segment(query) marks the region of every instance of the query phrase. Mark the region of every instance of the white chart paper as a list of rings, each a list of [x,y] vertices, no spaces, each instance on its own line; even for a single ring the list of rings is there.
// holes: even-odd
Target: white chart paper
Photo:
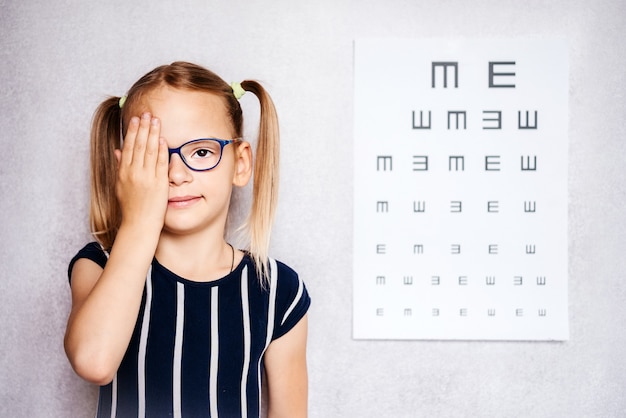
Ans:
[[[353,337],[359,339],[563,340],[568,339],[567,254],[568,59],[566,42],[547,40],[439,40],[363,39],[355,41],[354,220]]]

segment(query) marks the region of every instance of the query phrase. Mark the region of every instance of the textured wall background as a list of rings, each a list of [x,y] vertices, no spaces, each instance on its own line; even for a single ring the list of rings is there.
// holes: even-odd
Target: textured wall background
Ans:
[[[625,146],[626,2],[619,0],[528,1],[504,0],[405,0],[229,1],[184,0],[179,2],[71,1],[0,1],[0,215],[0,417],[92,417],[96,390],[73,375],[63,352],[62,340],[70,299],[65,270],[70,257],[89,239],[87,222],[88,188],[88,129],[93,110],[106,95],[122,95],[136,79],[154,66],[182,58],[211,67],[228,81],[254,77],[264,82],[276,101],[283,126],[282,192],[272,254],[295,267],[306,281],[314,300],[310,316],[310,416],[315,417],[494,417],[614,417],[626,414],[626,362],[622,353],[626,342],[626,264],[624,162]],[[566,37],[570,46],[569,264],[570,340],[564,343],[352,341],[351,337],[352,127],[352,41],[362,36],[448,38]],[[244,112],[256,114],[256,100],[244,98]]]

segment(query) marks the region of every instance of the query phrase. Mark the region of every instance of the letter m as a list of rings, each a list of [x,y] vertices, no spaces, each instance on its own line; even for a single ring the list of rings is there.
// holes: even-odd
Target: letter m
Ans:
[[[388,171],[386,170],[392,171],[392,156],[377,156],[377,171],[381,171],[381,167],[382,167],[382,171]]]
[[[466,121],[466,111],[448,111],[448,117],[447,121],[449,130],[451,127],[451,121],[453,116],[454,116],[456,124],[456,128],[458,131],[459,127],[459,120],[462,119],[463,127],[463,129],[466,129],[467,122]]]
[[[448,69],[450,66],[453,70],[454,80],[454,87],[458,89],[458,62],[432,62],[432,88],[435,88],[436,84],[436,70],[438,67],[442,67],[443,75],[443,87],[447,89],[448,73]]]

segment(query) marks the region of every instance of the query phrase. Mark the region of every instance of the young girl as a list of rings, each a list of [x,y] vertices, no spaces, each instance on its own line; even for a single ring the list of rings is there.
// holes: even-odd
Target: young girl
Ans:
[[[230,86],[215,74],[194,64],[179,62],[156,68],[137,81],[124,98],[112,97],[102,103],[95,113],[91,137],[92,188],[90,218],[95,242],[86,245],[71,261],[69,271],[72,294],[72,307],[66,331],[65,346],[67,357],[78,375],[101,386],[97,417],[258,417],[261,412],[261,379],[266,379],[269,417],[299,417],[307,414],[307,380],[306,353],[308,293],[295,271],[267,256],[277,194],[278,170],[278,124],[272,100],[259,83],[250,80]],[[260,102],[261,113],[253,183],[253,202],[248,221],[249,251],[238,250],[225,241],[227,218],[233,185],[242,188],[252,176],[253,168],[251,145],[242,139],[242,112],[238,100],[246,90],[255,94]]]

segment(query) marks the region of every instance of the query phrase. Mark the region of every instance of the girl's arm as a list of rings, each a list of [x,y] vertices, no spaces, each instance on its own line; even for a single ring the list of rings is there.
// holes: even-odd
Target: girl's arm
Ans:
[[[159,137],[160,130],[159,121],[146,114],[140,118],[132,118],[122,152],[116,151],[119,162],[119,171],[117,185],[117,195],[122,211],[123,219],[104,270],[91,260],[79,259],[74,265],[71,278],[72,287],[72,307],[68,321],[65,338],[65,349],[69,360],[77,374],[87,380],[101,385],[109,383],[113,378],[125,353],[137,319],[147,272],[156,250],[167,206],[168,192],[168,155],[167,146]]]
[[[294,328],[281,337],[271,343],[264,356],[265,367],[268,385],[269,397],[268,418],[298,418],[307,416],[308,384],[306,357],[307,329],[308,320],[306,314]]]
[[[65,350],[71,365],[79,376],[93,383],[101,385],[107,384],[113,379],[129,343],[137,318],[148,268],[154,253],[149,243],[131,239],[133,230],[127,234],[120,229],[105,270],[89,259],[79,259],[74,265],[72,273],[72,307],[68,321],[65,338]]]

